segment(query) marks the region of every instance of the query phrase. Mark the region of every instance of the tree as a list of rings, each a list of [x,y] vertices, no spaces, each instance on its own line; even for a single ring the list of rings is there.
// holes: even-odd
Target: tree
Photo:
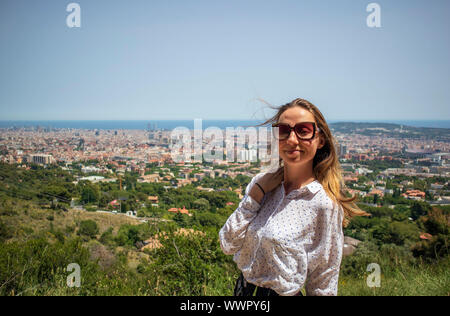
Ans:
[[[431,239],[418,242],[412,249],[414,255],[429,260],[435,260],[449,255],[450,233],[450,229],[448,224],[450,220],[450,213],[444,209],[437,208],[433,208],[428,213],[428,215],[420,218],[418,222],[421,228],[425,228],[426,232],[432,235]]]
[[[130,211],[130,207],[128,202],[127,204],[127,201],[123,201],[121,204],[121,210],[119,210],[123,213],[127,213],[126,212]]]
[[[427,190],[427,186],[428,186],[426,181],[422,180],[415,180],[413,185],[415,190],[416,189],[421,191],[425,191]]]
[[[101,235],[100,240],[100,242],[105,245],[111,246],[115,243],[112,242],[114,241],[113,234],[113,229],[114,228],[110,227]]]
[[[86,184],[88,185],[83,186],[81,194],[81,201],[86,204],[91,203],[98,203],[100,197],[100,193],[98,188],[95,186],[91,184]]]
[[[137,177],[126,173],[124,181],[124,186],[126,186],[126,189],[127,191],[134,190],[134,189],[136,186],[137,181]]]
[[[378,221],[372,220],[377,223],[370,229],[370,231],[372,236],[375,240],[377,244],[389,243],[391,238],[389,231],[389,222],[385,217],[381,219],[376,220]]]
[[[141,201],[146,202],[147,200],[147,196],[146,194],[141,192],[137,192],[136,196],[139,201]]]
[[[442,210],[438,208],[433,208],[429,211],[427,216],[420,219],[420,222],[427,232],[433,235],[443,234],[444,235],[450,235],[450,228],[448,224],[450,221],[450,213],[446,213]]]
[[[99,207],[107,207],[109,202],[113,199],[112,198],[108,192],[101,192],[100,197],[98,203]]]
[[[402,222],[400,221],[405,221],[407,220],[409,216],[409,212],[394,212],[392,215],[392,220]]]
[[[388,230],[390,237],[386,242],[395,244],[400,246],[405,244],[406,240],[418,241],[419,231],[416,225],[413,223],[403,221],[403,222],[394,221],[388,225]]]
[[[132,246],[136,244],[136,242],[141,241],[142,239],[140,231],[140,227],[128,224],[127,224],[121,226],[119,230],[115,239],[118,245],[123,246],[127,245]]]
[[[173,219],[178,225],[179,226],[183,228],[187,226],[187,221],[184,215],[178,212],[177,212],[174,217]]]
[[[374,194],[373,199],[374,204],[378,204],[379,197],[378,194]]]
[[[197,215],[196,216],[196,221],[198,221],[201,226],[211,226],[219,228],[223,225],[223,221],[221,217],[217,214],[207,213],[201,213]]]
[[[420,217],[426,215],[431,208],[429,204],[424,202],[418,201],[414,201],[411,207],[411,216],[413,220],[417,220]]]
[[[58,197],[62,199],[70,201],[71,197],[70,193],[67,190],[64,186],[56,185],[48,185],[50,186],[45,187],[42,192],[46,194],[47,199],[52,200],[56,197]]]
[[[88,237],[92,239],[96,238],[96,236],[99,232],[99,228],[96,222],[92,220],[88,220],[80,222],[80,226],[78,231],[78,235]]]
[[[200,198],[200,199],[195,200],[193,204],[194,204],[194,208],[199,210],[208,211],[210,208],[210,204],[208,200],[204,198]]]
[[[401,196],[401,192],[400,188],[395,188],[393,196],[395,198],[399,198]]]

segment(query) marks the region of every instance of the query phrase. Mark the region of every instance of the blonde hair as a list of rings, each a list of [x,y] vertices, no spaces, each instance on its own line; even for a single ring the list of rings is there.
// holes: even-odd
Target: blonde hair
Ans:
[[[355,204],[356,196],[348,198],[342,190],[345,186],[342,175],[342,169],[340,165],[336,148],[337,143],[332,135],[324,117],[317,107],[307,100],[297,98],[291,102],[278,107],[269,106],[278,111],[274,116],[263,123],[260,126],[272,123],[278,123],[281,114],[290,108],[297,106],[304,108],[314,115],[317,126],[325,141],[325,145],[317,151],[313,161],[313,172],[315,177],[321,184],[329,197],[336,203],[342,206],[344,212],[343,227],[347,226],[351,218],[355,216],[371,216],[360,208]]]

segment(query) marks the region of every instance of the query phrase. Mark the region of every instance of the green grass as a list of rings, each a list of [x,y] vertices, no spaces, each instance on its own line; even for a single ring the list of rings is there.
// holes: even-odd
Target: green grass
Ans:
[[[448,257],[433,264],[427,264],[421,263],[416,266],[402,265],[387,273],[383,273],[383,268],[381,265],[381,272],[380,287],[373,287],[371,288],[367,286],[367,278],[371,272],[367,272],[364,276],[356,277],[341,275],[339,282],[339,287],[338,294],[341,296],[450,296],[450,258]]]

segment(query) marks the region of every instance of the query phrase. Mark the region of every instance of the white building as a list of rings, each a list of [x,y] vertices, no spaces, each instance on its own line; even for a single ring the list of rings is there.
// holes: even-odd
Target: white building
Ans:
[[[44,154],[33,154],[26,157],[26,161],[30,163],[43,164],[50,164],[55,163],[55,160],[52,155]]]

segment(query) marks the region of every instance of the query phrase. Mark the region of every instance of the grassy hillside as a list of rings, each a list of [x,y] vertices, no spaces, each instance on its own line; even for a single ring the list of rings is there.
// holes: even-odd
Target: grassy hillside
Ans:
[[[119,214],[93,213],[79,210],[59,211],[44,209],[31,205],[27,202],[6,200],[1,203],[0,222],[0,295],[228,295],[232,293],[233,282],[238,273],[230,257],[223,255],[218,244],[217,232],[206,228],[204,234],[178,234],[179,227],[173,222],[160,222],[142,223],[138,220]],[[70,288],[66,285],[69,274],[66,267],[72,262],[80,265],[82,284],[80,288]],[[162,247],[151,250],[140,251],[136,244],[162,232],[166,233],[167,238],[160,238]],[[83,224],[91,221],[97,224],[93,235],[89,230],[89,226]]]
[[[92,220],[97,223],[101,234],[111,227],[116,234],[121,225],[127,224],[134,225],[142,224],[139,220],[129,217],[124,214],[112,214],[96,212],[90,212],[74,209],[70,209],[66,212],[61,210],[44,209],[30,203],[24,203],[18,202],[14,207],[14,212],[13,216],[1,216],[3,222],[7,225],[15,228],[15,234],[11,241],[18,240],[22,240],[31,234],[31,232],[39,232],[47,230],[52,226],[55,230],[62,231],[69,229],[75,229],[81,221]]]
[[[9,207],[9,212],[2,211],[0,218],[1,231],[4,241],[0,249],[0,295],[231,295],[238,272],[230,256],[224,256],[218,245],[217,230],[205,228],[205,235],[186,235],[174,233],[179,229],[174,223],[143,223],[123,215],[94,213],[72,209],[68,212],[43,209],[19,201]],[[432,263],[416,261],[410,263],[411,257],[390,253],[386,247],[381,250],[367,244],[360,246],[354,255],[344,259],[339,284],[339,295],[450,295],[450,262],[448,256]],[[169,238],[160,238],[162,247],[142,252],[134,245],[135,241],[147,239],[165,230]],[[368,288],[366,281],[369,275],[365,268],[369,262],[378,262],[381,267],[381,286],[377,288]],[[69,274],[66,270],[68,263],[77,262],[81,268],[82,284],[80,288],[69,288],[66,283]],[[98,224],[98,231],[93,238],[79,233],[81,223],[91,220]]]

